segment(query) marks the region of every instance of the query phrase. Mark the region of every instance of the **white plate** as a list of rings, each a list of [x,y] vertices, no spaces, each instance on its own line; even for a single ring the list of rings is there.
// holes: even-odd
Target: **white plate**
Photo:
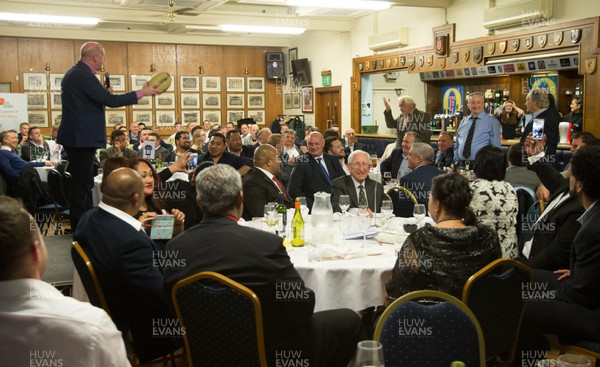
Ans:
[[[377,256],[383,254],[384,251],[383,250],[376,247],[371,247],[373,248],[367,248],[366,251],[365,251],[368,256]]]

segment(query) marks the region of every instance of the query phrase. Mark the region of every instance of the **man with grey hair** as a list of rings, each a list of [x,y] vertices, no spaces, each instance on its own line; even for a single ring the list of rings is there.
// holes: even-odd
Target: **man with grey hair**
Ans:
[[[456,135],[456,139],[454,149],[454,160],[457,164],[462,161],[474,161],[478,151],[485,146],[492,145],[501,149],[500,123],[496,118],[489,115],[484,111],[484,95],[480,92],[473,92],[468,97],[468,107],[471,113],[463,118],[459,125]]]
[[[256,144],[253,145],[254,149],[258,148],[261,145],[267,144],[269,138],[272,134],[271,130],[267,127],[260,129],[256,134]]]
[[[349,155],[347,164],[350,174],[333,180],[331,186],[333,211],[337,212],[341,212],[339,201],[340,195],[349,195],[351,208],[356,208],[367,205],[372,212],[376,212],[380,211],[382,201],[384,197],[384,189],[382,184],[369,178],[369,172],[371,168],[371,162],[369,153],[361,150],[356,150]]]
[[[560,121],[560,117],[554,107],[550,107],[549,93],[543,89],[533,88],[527,95],[525,104],[528,112],[532,113],[532,119],[526,126],[521,138],[521,143],[525,143],[526,138],[532,131],[533,121],[537,119],[543,120],[544,124],[544,134],[547,136],[545,156],[548,158],[555,155],[559,138],[558,126]]]
[[[360,322],[357,313],[347,309],[323,311],[313,314],[315,302],[314,293],[305,286],[304,282],[289,259],[281,238],[273,234],[244,226],[239,226],[237,222],[242,215],[244,195],[242,191],[242,179],[236,170],[226,165],[216,165],[202,170],[196,179],[197,202],[205,216],[202,222],[171,240],[167,245],[167,250],[186,262],[186,268],[166,266],[165,273],[166,288],[169,292],[178,281],[203,271],[213,271],[228,277],[246,286],[256,293],[261,303],[263,314],[264,336],[268,365],[282,365],[281,355],[289,355],[290,351],[295,351],[300,359],[310,361],[310,366],[346,366],[353,353]],[[283,287],[296,290],[294,297],[280,298],[277,291]]]
[[[400,178],[407,174],[409,171],[407,156],[410,149],[415,142],[422,142],[421,138],[419,134],[413,131],[409,131],[404,134],[400,148],[396,148],[389,157],[382,161],[380,165],[380,171],[382,175],[386,172],[391,172],[392,178]]]
[[[433,178],[445,173],[433,165],[434,155],[434,150],[429,144],[417,142],[413,144],[409,151],[407,156],[408,166],[412,171],[400,179],[400,185],[410,190],[420,204],[424,204],[426,208],[428,207],[429,191],[430,193]],[[413,205],[407,198],[399,197],[400,205],[394,205],[395,212],[398,216],[407,217],[412,217]]]
[[[396,119],[393,118],[390,105],[386,97],[383,98],[385,109],[384,114],[387,128],[395,128],[397,131],[397,148],[401,147],[402,138],[407,131],[415,131],[419,133],[424,142],[429,143],[431,135],[431,117],[426,113],[416,109],[416,101],[410,96],[406,95],[398,98],[398,102],[401,113]]]

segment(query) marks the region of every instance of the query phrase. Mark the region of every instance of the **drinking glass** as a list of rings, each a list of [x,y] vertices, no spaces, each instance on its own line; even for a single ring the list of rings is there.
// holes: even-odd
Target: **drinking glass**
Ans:
[[[299,197],[297,198],[300,202],[300,205],[301,213],[305,221],[306,221],[308,213],[308,210],[306,197]]]
[[[423,204],[415,204],[414,208],[413,209],[413,215],[416,219],[417,223],[417,226],[420,227],[420,224],[423,219],[424,219],[425,215],[425,205]]]
[[[340,195],[339,200],[339,205],[343,215],[345,215],[350,206],[350,200],[349,195]]]
[[[378,158],[376,154],[371,154],[370,156],[372,168],[373,172],[374,172],[377,166],[378,160]]]
[[[391,172],[387,171],[383,173],[383,177],[385,184],[385,185],[389,185],[390,182],[392,178],[392,176]]]
[[[384,361],[382,344],[380,342],[371,340],[365,340],[358,343],[355,360],[355,367],[384,367]]]
[[[273,204],[275,203],[269,203],[265,205],[264,213],[265,215],[264,217],[267,225],[271,233],[275,233],[277,225],[278,225],[278,218],[276,209],[276,205]]]
[[[387,220],[393,212],[393,204],[391,200],[382,200],[381,208],[380,210],[384,217],[384,221],[388,221]]]
[[[359,227],[361,230],[363,234],[363,242],[362,247],[365,248],[366,246],[366,235],[371,225],[371,219],[369,211],[367,206],[360,206],[358,211]]]
[[[342,216],[338,222],[338,225],[342,234],[342,243],[345,243],[345,239],[348,232],[351,226],[351,217],[347,216]]]
[[[586,357],[581,355],[573,354],[563,354],[558,357],[556,367],[591,367],[591,361]]]

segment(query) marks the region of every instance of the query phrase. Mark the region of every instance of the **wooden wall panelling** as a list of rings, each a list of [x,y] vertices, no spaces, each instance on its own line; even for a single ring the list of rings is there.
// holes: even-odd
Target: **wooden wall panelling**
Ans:
[[[22,75],[19,74],[19,62],[17,48],[18,41],[16,38],[0,37],[0,50],[3,50],[4,59],[0,63],[0,82],[4,83],[9,82],[11,83],[11,93],[18,93],[22,92]]]
[[[49,63],[50,73],[64,73],[75,63],[74,52],[74,42],[71,40],[61,40],[20,38],[18,42],[19,65],[21,73],[26,72],[46,72],[47,63]]]

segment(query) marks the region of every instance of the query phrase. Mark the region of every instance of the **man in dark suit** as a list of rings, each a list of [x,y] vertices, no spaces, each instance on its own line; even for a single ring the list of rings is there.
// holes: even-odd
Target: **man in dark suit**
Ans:
[[[110,138],[112,146],[106,149],[101,150],[99,154],[100,167],[103,167],[106,159],[114,157],[137,158],[139,153],[127,147],[126,140],[126,135],[124,131],[120,130],[113,130]]]
[[[21,149],[21,158],[27,162],[32,161],[50,161],[50,149],[48,143],[44,139],[40,127],[35,126],[30,128],[28,140],[24,143]]]
[[[350,128],[345,131],[345,150],[346,156],[349,156],[353,151],[358,150],[365,150],[363,144],[357,141],[356,134],[354,129]]]
[[[99,43],[93,42],[86,42],[80,49],[81,60],[66,73],[61,83],[62,113],[61,125],[56,142],[63,146],[69,158],[69,171],[72,175],[71,186],[70,204],[71,226],[75,229],[82,214],[92,207],[93,170],[93,164],[96,148],[106,148],[106,133],[105,106],[118,107],[135,104],[144,96],[160,94],[155,88],[146,84],[139,90],[121,95],[114,95],[111,88],[106,89],[95,76],[95,71],[100,71],[105,60],[105,51]]]
[[[200,172],[196,181],[197,201],[205,216],[201,223],[171,240],[166,249],[176,257],[173,262],[185,261],[186,267],[166,267],[165,272],[166,287],[169,294],[173,286],[180,280],[203,271],[213,271],[226,276],[246,286],[256,293],[260,301],[263,313],[264,337],[269,366],[282,365],[281,351],[295,350],[301,352],[300,359],[311,359],[310,366],[346,366],[354,351],[360,321],[355,312],[345,309],[324,311],[313,314],[315,300],[313,291],[308,289],[290,261],[280,237],[266,232],[243,226],[239,226],[237,222],[242,213],[243,202],[242,181],[239,175],[232,167],[225,165],[215,165]],[[285,284],[286,289],[295,289],[294,295],[283,295],[278,290]]]
[[[289,209],[291,206],[291,201],[288,194],[280,180],[276,177],[280,170],[280,165],[277,158],[278,153],[276,148],[268,144],[259,146],[254,153],[254,168],[245,175],[243,179],[244,203],[243,219],[250,220],[254,217],[262,217],[264,214],[264,206],[269,202],[277,202],[281,191],[284,195],[284,202]]]
[[[438,167],[450,167],[454,160],[454,151],[453,147],[454,141],[454,137],[453,133],[445,131],[440,131],[439,138],[437,143],[438,149],[434,153],[435,158],[433,163]]]
[[[383,99],[385,108],[384,115],[387,127],[397,129],[397,147],[400,146],[402,138],[407,131],[416,131],[424,142],[429,143],[431,135],[431,117],[424,112],[420,111],[416,108],[416,101],[411,97],[406,95],[398,98],[398,103],[400,108],[401,114],[394,120],[389,103],[385,97]]]
[[[241,133],[237,130],[229,130],[226,134],[227,152],[233,155],[237,156],[241,158],[246,162],[250,163],[253,159],[254,149],[252,146],[243,145],[242,140]]]
[[[445,172],[433,165],[434,153],[433,149],[429,144],[417,142],[413,144],[407,156],[408,166],[411,171],[400,179],[400,185],[410,190],[420,204],[424,204],[428,209],[428,202],[433,178]],[[399,205],[394,205],[394,215],[402,217],[412,217],[414,204],[405,196],[400,197],[393,195],[392,200],[399,200]]]
[[[307,207],[311,209],[314,201],[314,194],[321,191],[331,193],[330,185],[333,180],[344,175],[344,172],[337,158],[327,154],[323,154],[324,142],[323,136],[318,132],[312,132],[308,137],[307,143],[308,149],[308,153],[299,157],[296,161],[295,166],[290,176],[288,191],[292,199],[304,196],[307,200]]]
[[[549,96],[547,92],[541,89],[535,88],[528,93],[525,104],[526,104],[527,111],[533,114],[531,121],[526,126],[521,138],[521,143],[524,143],[526,138],[532,131],[533,121],[536,119],[544,119],[544,133],[547,138],[546,151],[546,155],[550,160],[555,155],[559,138],[558,126],[560,121],[560,117],[554,107],[550,107]]]
[[[343,176],[333,180],[331,185],[332,199],[332,204],[334,212],[341,212],[339,205],[339,199],[340,195],[349,195],[351,208],[357,208],[363,205],[367,205],[372,212],[379,212],[381,207],[381,203],[384,197],[384,189],[382,184],[369,178],[369,172],[371,167],[370,154],[361,150],[355,150],[348,158],[348,167],[350,175]]]
[[[580,201],[585,209],[584,214],[578,219],[581,224],[581,228],[573,240],[569,268],[552,271],[535,270],[534,275],[534,282],[530,283],[533,287],[527,290],[528,301],[523,320],[521,340],[528,343],[532,340],[531,336],[536,334],[541,342],[541,333],[556,334],[562,339],[588,340],[596,342],[600,341],[600,312],[600,293],[597,288],[600,281],[600,214],[600,159],[600,146],[583,146],[575,152],[571,161],[571,177],[569,181],[569,193]]]
[[[79,242],[91,260],[103,290],[114,322],[125,337],[131,330],[135,350],[141,362],[144,363],[178,349],[181,345],[181,339],[156,334],[155,324],[158,320],[164,325],[166,319],[173,319],[163,292],[164,279],[160,271],[162,255],[160,250],[152,240],[143,232],[141,222],[131,216],[139,211],[140,202],[144,200],[143,181],[137,172],[128,168],[120,168],[110,173],[105,181],[102,201],[98,207],[88,211],[81,216],[80,224],[74,234],[74,240]]]
[[[400,148],[395,149],[390,156],[381,162],[380,167],[380,171],[382,175],[386,172],[391,172],[392,178],[400,178],[409,172],[408,163],[406,159],[408,153],[414,142],[421,142],[420,134],[410,131],[404,134]]]

